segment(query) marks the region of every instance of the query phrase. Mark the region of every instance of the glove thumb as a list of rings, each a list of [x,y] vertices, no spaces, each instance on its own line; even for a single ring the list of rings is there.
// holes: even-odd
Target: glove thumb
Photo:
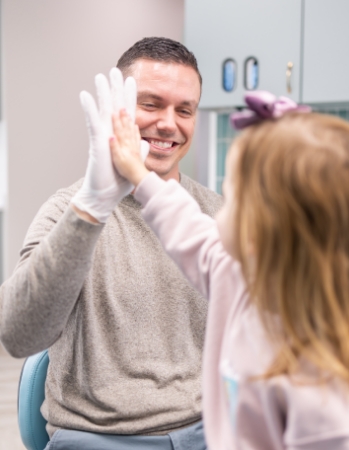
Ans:
[[[141,142],[140,151],[143,162],[145,161],[149,152],[149,147],[150,147],[148,142],[144,140],[141,140]]]

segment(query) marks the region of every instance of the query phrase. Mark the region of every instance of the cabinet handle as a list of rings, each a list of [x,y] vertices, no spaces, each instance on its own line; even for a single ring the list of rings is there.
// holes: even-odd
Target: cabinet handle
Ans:
[[[287,66],[286,75],[286,82],[287,92],[290,93],[292,92],[291,77],[293,68],[293,64],[292,62],[288,62]]]

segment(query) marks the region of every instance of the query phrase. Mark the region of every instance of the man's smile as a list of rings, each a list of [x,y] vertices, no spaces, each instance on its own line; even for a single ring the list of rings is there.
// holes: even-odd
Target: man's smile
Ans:
[[[142,139],[146,140],[150,145],[153,150],[164,152],[162,151],[168,152],[172,150],[179,145],[177,142],[168,140],[160,140],[146,137],[142,137]]]

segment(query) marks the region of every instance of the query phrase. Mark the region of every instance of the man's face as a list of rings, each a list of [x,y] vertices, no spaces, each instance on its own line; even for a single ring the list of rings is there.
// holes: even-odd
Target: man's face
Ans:
[[[179,179],[179,172],[178,163],[188,151],[193,137],[197,109],[200,97],[200,85],[198,74],[191,67],[175,63],[168,63],[143,59],[139,59],[132,65],[130,73],[136,80],[138,92],[136,118],[136,122],[140,128],[141,137],[150,143],[150,151],[145,163],[148,170],[154,171],[165,180],[172,178]]]

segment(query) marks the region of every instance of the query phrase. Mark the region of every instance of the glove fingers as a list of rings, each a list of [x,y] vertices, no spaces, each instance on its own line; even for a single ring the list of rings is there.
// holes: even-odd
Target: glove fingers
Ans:
[[[125,82],[124,91],[125,103],[125,107],[128,113],[134,122],[135,120],[136,107],[137,99],[137,87],[135,79],[132,77],[128,77]]]
[[[118,114],[120,110],[125,107],[124,100],[124,89],[123,76],[121,72],[118,68],[115,67],[110,70],[110,79],[112,98],[112,104],[114,113]]]
[[[145,161],[149,152],[149,147],[150,147],[148,142],[144,140],[141,140],[140,151],[143,162]]]
[[[111,92],[107,78],[103,74],[99,74],[95,77],[95,81],[99,106],[99,113],[102,120],[107,129],[108,134],[111,135],[112,133],[111,114],[112,116],[112,103]]]
[[[100,119],[97,107],[94,99],[91,94],[83,90],[80,94],[80,100],[85,116],[86,123],[90,142],[94,140],[95,137],[98,133],[100,129]]]

